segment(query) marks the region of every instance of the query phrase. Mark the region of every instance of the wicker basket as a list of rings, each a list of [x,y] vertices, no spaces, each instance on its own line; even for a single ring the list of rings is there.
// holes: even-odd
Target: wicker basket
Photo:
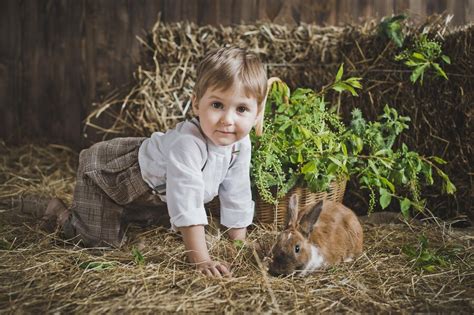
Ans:
[[[322,200],[329,200],[341,202],[343,198],[347,181],[343,179],[338,181],[333,181],[330,185],[328,192],[323,192],[313,193],[308,188],[298,187],[292,188],[284,197],[279,200],[277,205],[270,204],[264,201],[259,197],[256,198],[256,222],[262,224],[271,224],[281,226],[285,223],[288,208],[289,198],[296,193],[299,198],[299,207],[303,208]]]

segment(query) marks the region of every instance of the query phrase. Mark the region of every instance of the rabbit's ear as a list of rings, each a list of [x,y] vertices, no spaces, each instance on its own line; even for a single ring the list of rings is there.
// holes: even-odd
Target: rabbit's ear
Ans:
[[[288,208],[287,215],[286,228],[292,227],[296,227],[298,214],[298,198],[297,194],[293,194],[290,198]]]
[[[309,210],[302,214],[301,218],[299,221],[299,228],[302,234],[307,238],[312,233],[314,225],[318,219],[322,210],[323,202],[319,201],[309,209]]]

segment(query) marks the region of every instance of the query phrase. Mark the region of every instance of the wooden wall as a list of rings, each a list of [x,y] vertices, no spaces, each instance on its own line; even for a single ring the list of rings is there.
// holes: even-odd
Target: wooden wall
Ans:
[[[63,144],[78,148],[89,145],[91,141],[83,138],[82,123],[93,102],[100,101],[115,91],[126,88],[133,80],[133,73],[140,60],[140,47],[136,38],[151,28],[160,12],[163,22],[187,20],[200,24],[215,24],[250,23],[259,20],[296,24],[300,22],[336,25],[372,17],[381,17],[394,13],[407,12],[420,17],[434,13],[448,12],[454,14],[453,24],[460,25],[474,21],[474,0],[252,0],[0,0],[0,139],[13,143],[42,141]]]

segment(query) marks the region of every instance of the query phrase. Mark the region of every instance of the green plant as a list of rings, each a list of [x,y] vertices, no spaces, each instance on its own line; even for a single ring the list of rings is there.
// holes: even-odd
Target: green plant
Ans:
[[[109,269],[113,268],[117,265],[113,262],[103,262],[91,261],[87,261],[79,264],[79,268],[86,270],[92,270],[97,271]]]
[[[414,263],[414,266],[429,272],[433,272],[440,268],[446,267],[450,264],[453,259],[455,259],[460,249],[455,247],[451,248],[445,247],[436,249],[430,248],[428,238],[424,235],[419,236],[419,241],[416,246],[410,245],[406,245],[402,247],[402,252],[410,258],[411,258]]]
[[[359,77],[342,80],[343,73],[342,66],[337,73],[335,82],[318,93],[310,89],[296,89],[292,94],[284,82],[276,82],[271,87],[265,111],[265,131],[260,138],[253,137],[254,153],[252,159],[252,177],[260,197],[267,202],[276,204],[278,199],[287,194],[290,189],[296,185],[304,186],[315,192],[327,190],[332,181],[343,178],[356,177],[362,189],[368,189],[370,193],[370,211],[374,209],[377,194],[381,208],[386,208],[394,199],[398,199],[401,212],[408,217],[411,206],[420,211],[424,208],[419,192],[421,184],[433,185],[434,181],[432,174],[433,168],[443,181],[443,192],[452,193],[456,190],[447,175],[436,165],[446,163],[438,157],[424,157],[409,149],[404,143],[395,149],[396,138],[408,127],[409,118],[398,114],[396,110],[386,105],[383,113],[376,121],[368,122],[363,118],[360,110],[356,109],[352,112],[352,119],[349,127],[344,124],[337,113],[328,109],[324,97],[325,93],[329,88],[340,92],[348,91],[355,95],[348,86],[352,88],[361,88]]]
[[[450,65],[451,61],[448,56],[443,54],[441,44],[437,41],[429,39],[426,34],[421,34],[420,36],[416,37],[412,47],[407,49],[395,56],[395,61],[403,61],[405,65],[413,69],[410,78],[411,82],[414,83],[419,79],[422,85],[425,72],[431,69],[433,69],[436,75],[444,78],[449,79],[439,63],[443,62]]]
[[[398,15],[388,18],[384,18],[378,26],[378,32],[383,36],[393,41],[397,47],[402,48],[404,40],[404,35],[402,31],[402,26],[401,22],[408,17],[405,15]]]
[[[145,261],[145,259],[143,255],[138,248],[134,247],[133,247],[131,252],[133,257],[134,263],[137,265],[144,265]]]
[[[341,65],[336,77],[335,83],[324,89],[318,94],[310,89],[297,89],[290,97],[290,91],[287,85],[282,82],[276,82],[271,88],[265,112],[265,132],[261,138],[254,138],[255,146],[253,157],[253,177],[261,197],[268,202],[275,203],[277,199],[283,196],[298,182],[304,181],[313,191],[325,190],[332,180],[343,175],[344,167],[343,145],[340,140],[345,128],[336,113],[328,111],[324,100],[324,92],[331,87],[340,92],[347,89],[353,94],[360,84],[356,79],[342,81],[343,69]],[[272,190],[276,190],[275,194]]]
[[[240,250],[244,248],[245,246],[245,242],[242,240],[234,240],[233,243],[234,247]]]

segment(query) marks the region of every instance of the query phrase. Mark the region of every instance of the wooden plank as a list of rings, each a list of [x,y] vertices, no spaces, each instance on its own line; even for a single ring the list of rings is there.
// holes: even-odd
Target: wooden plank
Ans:
[[[22,3],[17,1],[1,1],[0,4],[0,114],[0,139],[15,143],[19,141],[20,131],[19,125],[20,121],[21,109],[20,105],[22,100],[21,79],[21,62],[21,7]]]
[[[257,0],[234,0],[234,5],[235,9],[233,11],[235,18],[232,18],[232,23],[254,23],[258,18],[258,5]],[[224,0],[222,0],[222,2],[227,2]]]
[[[282,2],[281,4],[281,8],[278,12],[278,14],[273,20],[274,23],[281,24],[293,25],[296,23],[293,16],[292,9],[295,5],[296,0],[287,0]],[[276,2],[273,2],[276,6],[274,10],[272,11],[277,12],[276,8],[277,8],[278,8],[280,3]]]
[[[354,3],[352,1],[348,0],[337,0],[336,3],[336,24],[339,25],[343,25],[348,23],[352,23],[352,12],[354,7]]]
[[[426,16],[426,6],[427,8],[426,0],[409,0],[409,9],[408,11],[411,19],[418,21],[424,20]]]
[[[146,57],[144,55],[147,51],[145,47],[142,47],[137,38],[138,37],[145,39],[158,19],[159,14],[162,9],[162,2],[153,0],[143,0],[139,5],[128,5],[128,12],[130,21],[128,27],[128,31],[130,35],[128,38],[130,48],[128,52],[132,66],[131,71],[135,71],[137,65]],[[187,15],[192,11],[188,11]]]
[[[436,14],[440,14],[444,13],[447,9],[447,0],[428,0],[427,5],[427,14],[429,15]],[[459,2],[461,1],[457,1],[455,2]]]
[[[301,1],[299,9],[301,16],[301,22],[308,23],[315,23],[321,25],[332,24],[331,19],[335,19],[335,14],[331,14],[335,12],[335,7],[336,3],[335,0],[313,1],[309,0]]]
[[[223,25],[225,26],[230,25],[233,23],[233,19],[241,17],[240,16],[240,9],[241,1],[237,2],[234,0],[220,0],[216,3],[217,7],[216,9],[217,11],[217,24]]]
[[[123,93],[127,92],[134,83],[133,75],[142,59],[144,52],[136,36],[148,32],[156,21],[158,12],[163,9],[163,3],[149,0],[140,3],[130,2],[126,0],[104,0],[100,1],[86,1],[85,28],[83,41],[88,44],[84,48],[84,55],[83,59],[86,90],[86,99],[83,106],[83,111],[87,113],[91,112],[93,103],[100,103],[117,91]],[[86,143],[95,142],[101,139],[93,129],[89,128]],[[107,118],[101,118],[98,122],[104,125],[111,124]],[[166,11],[168,18],[172,20],[176,18],[170,12]],[[114,31],[110,32],[112,26]]]
[[[183,21],[187,21],[195,23],[197,23],[198,2],[196,1],[182,1],[181,4],[181,15],[180,20]]]
[[[447,8],[447,13],[453,15],[453,18],[451,22],[452,25],[457,26],[462,25],[466,23],[466,13],[468,12],[469,8],[469,2],[466,0],[458,0],[454,1],[450,0],[452,1],[448,1]]]
[[[217,25],[218,18],[218,14],[217,7],[218,0],[199,0],[198,4],[199,3],[197,15],[197,23],[200,25]]]
[[[81,120],[82,88],[79,62],[81,52],[79,42],[75,40],[80,36],[80,23],[77,23],[82,11],[82,2],[56,1],[28,2],[24,3],[23,11],[25,15],[22,31],[23,42],[22,61],[22,80],[24,96],[21,103],[21,137],[30,139],[45,138],[49,142],[67,143],[75,147],[79,147],[79,138],[81,127]]]
[[[374,0],[373,13],[374,17],[380,19],[384,17],[391,16],[393,13],[393,0],[376,0],[375,2]]]
[[[393,10],[394,14],[398,14],[407,13],[409,9],[409,0],[394,0],[393,3]]]
[[[283,0],[260,0],[259,3],[258,16],[259,20],[266,21],[274,22],[277,17],[280,13],[283,7],[283,5],[285,1]]]
[[[465,23],[474,23],[474,0],[469,0],[467,6],[465,18]]]
[[[353,13],[353,19],[357,22],[359,23],[370,19],[374,17],[374,0],[360,0],[358,3],[357,8],[358,6],[357,10],[354,7],[354,12],[357,11],[357,14],[355,17]]]
[[[163,22],[170,23],[177,22],[181,20],[182,14],[182,1],[180,0],[162,0],[162,18]]]

